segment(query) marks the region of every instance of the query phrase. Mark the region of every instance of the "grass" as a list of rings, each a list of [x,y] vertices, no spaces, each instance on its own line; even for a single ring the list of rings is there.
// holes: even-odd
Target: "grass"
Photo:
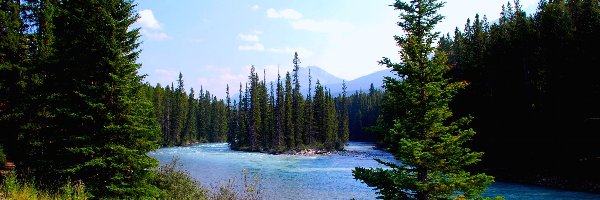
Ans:
[[[169,163],[164,165],[156,169],[156,176],[153,182],[161,191],[157,199],[190,200],[254,200],[263,199],[258,188],[259,184],[259,179],[255,177],[249,178],[247,171],[243,171],[243,177],[241,181],[237,181],[231,178],[225,183],[210,189],[203,187],[201,183],[190,176],[188,172],[177,169],[177,163],[178,159],[174,159]],[[27,182],[21,181],[12,170],[1,177],[0,188],[0,199],[29,200],[85,200],[93,196],[85,192],[85,184],[80,181],[73,183],[69,182],[57,190],[49,191],[39,188],[31,181]],[[98,198],[102,198],[100,194]]]
[[[162,192],[159,199],[178,199],[189,200],[196,199],[219,200],[255,200],[262,199],[260,192],[258,188],[259,180],[255,176],[250,182],[248,179],[248,174],[245,170],[243,173],[243,179],[241,184],[237,184],[236,180],[231,178],[225,183],[219,186],[208,189],[199,182],[191,177],[188,172],[177,169],[178,158],[174,158],[171,162],[162,166],[157,169],[158,177],[156,184]]]
[[[0,199],[28,200],[63,200],[67,199],[72,200],[83,200],[88,199],[89,195],[85,193],[85,188],[84,184],[80,182],[76,182],[75,184],[69,183],[66,184],[57,191],[55,192],[51,192],[38,189],[32,182],[21,182],[17,179],[17,175],[13,172],[10,172],[4,176],[2,182],[0,186]]]

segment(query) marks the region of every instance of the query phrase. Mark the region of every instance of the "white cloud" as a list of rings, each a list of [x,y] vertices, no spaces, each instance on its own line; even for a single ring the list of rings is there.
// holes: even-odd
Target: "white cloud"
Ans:
[[[258,35],[252,34],[240,34],[238,35],[239,39],[240,39],[244,41],[253,42],[258,42],[259,40]]]
[[[261,69],[261,67],[256,67],[258,72],[260,72],[261,77],[259,78],[263,79],[262,75],[263,71],[264,70],[267,82],[272,81],[276,81],[278,73],[282,76],[281,79],[285,79],[285,73],[288,72],[292,72],[293,67],[291,65],[285,66],[284,66],[272,64],[268,65],[264,65]],[[249,72],[249,67],[248,70]]]
[[[174,82],[177,79],[178,73],[177,71],[169,69],[157,69],[154,71],[157,76],[158,81],[165,84],[168,83]]]
[[[389,58],[398,63],[398,48],[392,36],[399,34],[401,30],[394,25],[394,20],[392,17],[390,20],[382,21],[378,23],[374,23],[357,27],[353,31],[336,34],[332,34],[326,45],[316,54],[312,60],[314,64],[340,77],[351,80],[370,73],[376,70],[380,70],[387,69],[383,66],[379,66],[377,62],[384,56]]]
[[[196,78],[191,84],[196,89],[194,90],[199,91],[201,85],[205,91],[210,91],[211,93],[219,98],[225,98],[226,94],[225,92],[228,84],[229,86],[230,93],[233,103],[233,99],[237,100],[237,96],[232,96],[238,93],[240,83],[244,84],[247,80],[250,67],[240,67],[244,70],[235,70],[235,71],[228,67],[207,65],[207,66],[202,67],[204,74],[216,74],[216,76],[205,76]]]
[[[278,11],[272,8],[269,8],[267,11],[267,16],[271,18],[279,18],[296,20],[300,19],[304,16],[301,13],[295,10],[291,9],[285,9]]]
[[[148,29],[152,29],[156,30],[161,28],[161,27],[157,19],[155,18],[152,10],[146,9],[147,10],[143,10],[139,11],[139,17],[137,21],[141,26],[143,28]]]
[[[256,43],[253,45],[242,45],[238,46],[238,50],[245,51],[263,51],[265,50],[264,46],[260,43]]]
[[[254,5],[250,8],[254,11],[258,11],[260,8],[260,6],[258,5]]]
[[[328,33],[340,33],[352,31],[353,25],[350,23],[337,20],[320,20],[320,21],[308,19],[301,19],[303,20],[291,21],[290,23],[293,29],[300,30],[304,30],[313,32]]]
[[[141,35],[142,35],[153,40],[163,40],[170,39],[170,36],[163,32],[150,31],[145,29],[141,29]]]
[[[143,10],[139,11],[139,17],[136,22],[141,28],[140,32],[144,36],[152,40],[163,40],[170,39],[170,36],[164,32],[161,31],[162,27],[160,23],[155,17],[152,10],[146,9],[147,10]]]

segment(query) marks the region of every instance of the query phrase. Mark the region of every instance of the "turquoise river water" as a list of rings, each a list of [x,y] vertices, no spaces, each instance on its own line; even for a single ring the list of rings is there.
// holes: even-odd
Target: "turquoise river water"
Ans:
[[[263,199],[372,199],[376,197],[375,192],[365,184],[353,179],[351,171],[356,167],[384,167],[375,161],[374,158],[390,161],[394,161],[393,156],[386,152],[374,149],[371,143],[350,142],[345,152],[336,153],[331,155],[304,156],[298,155],[275,155],[260,153],[232,151],[226,143],[219,143],[203,144],[185,147],[178,147],[162,148],[148,154],[158,159],[161,164],[169,163],[174,158],[178,159],[179,169],[188,171],[191,176],[201,181],[204,186],[213,187],[227,183],[228,179],[234,180],[234,184],[242,184],[243,171],[259,180],[258,185]],[[548,199],[552,200],[565,199],[600,199],[600,195],[580,192],[567,191],[512,183],[497,182],[487,187],[486,196],[503,196],[507,199]]]

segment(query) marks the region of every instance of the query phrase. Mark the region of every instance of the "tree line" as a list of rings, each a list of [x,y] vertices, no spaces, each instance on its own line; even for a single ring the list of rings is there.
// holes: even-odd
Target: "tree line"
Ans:
[[[370,141],[374,142],[381,141],[382,135],[377,135],[373,128],[377,125],[377,121],[382,112],[382,105],[385,100],[385,91],[380,89],[376,89],[371,82],[368,92],[365,92],[361,90],[355,92],[347,97],[349,117],[349,139],[355,141]]]
[[[330,150],[338,150],[343,149],[349,138],[349,130],[348,105],[344,83],[342,94],[334,98],[329,90],[317,80],[313,97],[312,91],[312,82],[309,71],[308,94],[305,99],[300,90],[300,85],[298,74],[300,60],[295,52],[293,74],[287,72],[283,83],[279,74],[276,83],[271,82],[268,87],[265,78],[261,81],[253,65],[249,77],[248,83],[243,89],[240,83],[238,101],[234,100],[231,109],[229,132],[230,139],[228,140],[233,149],[257,151],[280,151],[296,149],[315,148]],[[232,102],[227,95],[227,103]]]
[[[596,0],[564,0],[559,1],[540,1],[536,14],[528,15],[523,11],[518,1],[502,7],[502,12],[497,22],[490,24],[486,17],[475,16],[474,20],[467,20],[463,31],[456,29],[453,37],[447,35],[440,40],[439,48],[448,54],[448,64],[453,66],[451,77],[456,80],[468,81],[471,85],[453,101],[453,109],[460,114],[470,114],[474,116],[473,127],[481,133],[475,137],[474,148],[486,152],[484,166],[493,170],[502,177],[517,180],[523,179],[517,177],[532,177],[533,181],[547,177],[555,177],[565,183],[556,186],[581,188],[590,183],[598,183],[600,177],[594,172],[600,165],[598,143],[596,137],[600,126],[600,80],[596,75],[598,71],[598,64],[597,48],[600,44],[600,2]]]
[[[201,87],[196,99],[195,89],[191,88],[189,94],[185,92],[183,76],[180,72],[177,82],[177,86],[168,85],[163,88],[159,83],[154,87],[146,84],[146,93],[147,98],[152,100],[155,112],[155,118],[159,125],[162,133],[160,144],[163,146],[181,146],[195,143],[214,142],[225,142],[227,138],[229,109],[222,99],[219,99],[208,91],[204,91]]]
[[[330,91],[317,80],[316,86],[312,87],[310,77],[308,82],[309,93],[305,98],[301,92],[297,74],[300,61],[296,52],[294,59],[294,70],[291,74],[287,72],[283,81],[278,73],[278,81],[267,83],[264,77],[261,81],[254,66],[251,67],[248,83],[244,86],[240,83],[237,99],[231,96],[231,90],[227,84],[225,99],[220,99],[201,89],[196,100],[193,87],[188,95],[185,91],[183,79],[181,73],[176,85],[162,87],[159,83],[156,87],[146,86],[146,96],[154,101],[156,119],[162,131],[162,145],[168,146],[183,145],[199,142],[228,142],[233,149],[251,151],[269,151],[276,152],[312,148],[327,150],[341,150],[349,139],[349,114],[350,98],[346,96],[345,83],[342,94],[334,98]]]
[[[445,76],[453,81],[465,81],[469,85],[449,103],[456,116],[473,116],[472,126],[478,133],[468,145],[478,151],[485,152],[482,163],[475,168],[487,171],[504,180],[519,181],[565,188],[593,191],[600,179],[594,171],[600,166],[598,143],[594,135],[600,128],[600,79],[595,77],[598,60],[595,49],[600,43],[596,35],[600,35],[600,1],[593,0],[540,1],[536,12],[531,15],[525,14],[518,0],[503,6],[498,20],[492,23],[484,16],[477,15],[472,19],[468,19],[463,29],[456,28],[453,35],[445,34],[438,41],[437,50],[445,53],[450,70]],[[394,126],[394,120],[400,117],[397,111],[404,109],[394,102],[399,96],[388,92],[386,87],[377,125],[366,129],[375,133],[381,145],[393,148],[398,139],[385,137]]]

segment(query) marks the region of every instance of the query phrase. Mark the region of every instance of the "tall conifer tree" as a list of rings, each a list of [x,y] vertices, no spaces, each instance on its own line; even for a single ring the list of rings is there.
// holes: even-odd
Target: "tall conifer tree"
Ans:
[[[371,186],[377,188],[382,196],[387,199],[449,199],[458,192],[466,197],[479,196],[485,189],[486,185],[492,182],[493,178],[484,174],[472,174],[464,170],[464,168],[479,161],[482,153],[474,152],[463,146],[475,133],[472,129],[464,129],[471,118],[466,117],[453,121],[449,120],[452,115],[448,105],[458,91],[467,85],[463,82],[452,82],[444,77],[449,68],[446,64],[447,59],[444,53],[434,51],[433,43],[438,37],[439,33],[433,31],[436,24],[444,18],[436,12],[445,4],[435,0],[414,0],[409,3],[397,0],[393,6],[400,11],[401,21],[397,23],[405,32],[405,36],[395,36],[397,43],[401,48],[400,55],[402,59],[400,63],[393,63],[388,57],[379,62],[391,69],[399,78],[386,77],[385,82],[386,91],[390,94],[390,101],[396,102],[400,107],[399,113],[401,117],[394,120],[395,124],[386,136],[390,138],[394,156],[401,161],[402,165],[380,161],[392,170],[356,168],[353,172],[355,178],[361,180]]]
[[[137,18],[132,1],[112,0],[92,0],[90,1],[68,1],[57,4],[57,14],[53,21],[55,32],[54,52],[50,57],[49,64],[43,66],[45,89],[43,96],[46,107],[40,113],[40,135],[31,142],[43,145],[44,155],[30,159],[26,164],[42,181],[51,182],[70,178],[83,180],[91,193],[98,197],[115,198],[155,198],[158,190],[148,182],[153,172],[148,170],[157,166],[158,162],[145,154],[156,148],[159,130],[151,109],[152,105],[142,94],[142,77],[137,74],[140,65],[136,64],[139,30],[130,28]]]

